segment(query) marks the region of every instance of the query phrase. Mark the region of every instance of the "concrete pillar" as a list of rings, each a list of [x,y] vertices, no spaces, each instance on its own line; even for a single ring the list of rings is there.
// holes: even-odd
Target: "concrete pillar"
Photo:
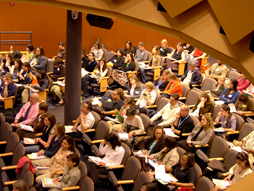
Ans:
[[[72,11],[67,10],[67,20],[66,51],[66,67],[65,72],[66,70],[65,85],[65,110],[64,114],[65,120],[65,124],[70,124],[72,120],[76,119],[80,115],[80,110],[81,80],[81,59],[82,37],[82,13],[78,13],[78,18],[73,20],[72,15]]]

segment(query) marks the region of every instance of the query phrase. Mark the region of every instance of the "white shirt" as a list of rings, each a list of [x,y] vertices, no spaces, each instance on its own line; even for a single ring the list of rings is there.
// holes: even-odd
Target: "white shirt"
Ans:
[[[125,152],[124,148],[121,146],[116,146],[115,150],[114,148],[113,150],[111,146],[100,144],[99,149],[99,151],[101,155],[106,155],[102,159],[106,166],[111,166],[120,165],[122,162]]]
[[[244,177],[249,174],[253,172],[252,171],[250,168],[243,169],[236,164],[230,168],[229,172],[234,175],[234,179],[233,177],[232,182],[233,184],[237,182]],[[242,171],[240,174],[241,169]]]
[[[91,112],[90,112],[86,115],[85,115],[83,119],[84,121],[85,126],[87,126],[90,130],[92,128],[95,122],[95,118],[93,116]],[[81,124],[80,124],[77,129],[78,129],[78,131],[82,132],[82,129]]]
[[[183,81],[183,84],[189,84],[191,82],[191,78],[193,73],[190,69],[186,77]]]
[[[141,94],[141,99],[139,105],[140,106],[144,107],[148,106],[148,104],[146,96],[144,96],[144,95],[146,91],[146,89],[144,89]],[[151,103],[154,104],[156,98],[156,94],[155,90],[152,90],[149,95]]]

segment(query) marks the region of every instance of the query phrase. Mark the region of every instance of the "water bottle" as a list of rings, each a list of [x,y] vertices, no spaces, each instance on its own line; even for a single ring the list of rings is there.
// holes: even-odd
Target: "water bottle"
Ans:
[[[13,46],[10,46],[10,52],[13,52]]]

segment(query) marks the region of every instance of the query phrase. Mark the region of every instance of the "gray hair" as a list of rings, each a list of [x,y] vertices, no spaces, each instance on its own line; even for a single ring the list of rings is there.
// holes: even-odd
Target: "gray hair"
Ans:
[[[194,61],[190,61],[188,64],[188,66],[192,66],[192,67],[196,66],[196,63]]]

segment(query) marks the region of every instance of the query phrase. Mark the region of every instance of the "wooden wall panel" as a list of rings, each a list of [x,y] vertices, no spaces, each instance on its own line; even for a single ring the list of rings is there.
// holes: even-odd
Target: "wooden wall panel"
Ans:
[[[52,7],[28,4],[16,3],[12,6],[10,6],[9,2],[0,2],[1,9],[0,14],[0,31],[32,31],[33,39],[32,37],[34,47],[42,46],[45,50],[46,56],[51,57],[55,55],[58,49],[58,41],[65,41],[66,37],[66,10]],[[118,48],[124,48],[125,42],[130,39],[135,47],[139,41],[143,41],[146,45],[146,49],[151,51],[153,45],[160,45],[160,41],[165,38],[168,40],[169,46],[175,47],[176,43],[181,40],[147,29],[122,21],[115,19],[113,27],[109,30],[91,26],[89,24],[86,20],[86,13],[83,13],[82,20],[83,18],[82,46],[88,54],[94,41],[98,37],[100,37],[108,50],[115,50]],[[4,35],[5,39],[11,38],[14,39],[27,39],[27,35]],[[24,46],[15,45],[13,50],[24,50]],[[10,45],[8,46],[2,46],[2,51],[10,49]]]

